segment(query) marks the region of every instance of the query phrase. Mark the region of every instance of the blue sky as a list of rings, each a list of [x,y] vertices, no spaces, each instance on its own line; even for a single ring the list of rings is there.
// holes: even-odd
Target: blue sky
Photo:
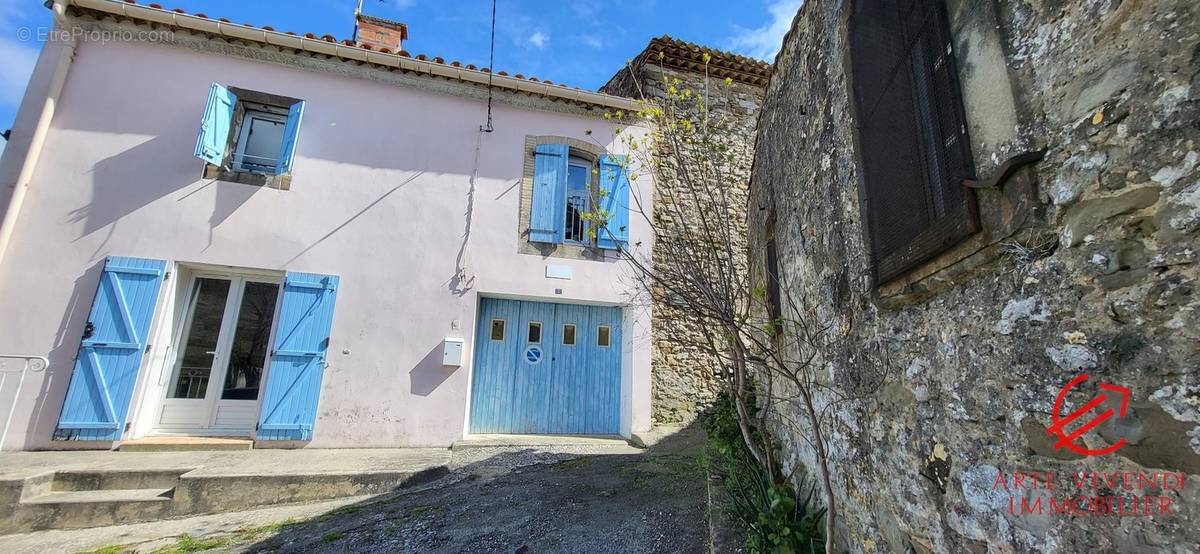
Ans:
[[[668,34],[681,39],[771,60],[801,0],[737,0],[742,5],[734,10],[726,0],[498,0],[495,68],[589,89],[597,88],[644,47],[651,37]],[[364,0],[364,13],[406,22],[410,30],[406,50],[487,66],[491,0]],[[300,33],[331,34],[341,39],[352,37],[354,0],[155,0],[165,6],[251,24]],[[36,28],[50,25],[51,16],[40,0],[0,0],[0,130],[10,128],[40,45],[25,35],[37,36]]]

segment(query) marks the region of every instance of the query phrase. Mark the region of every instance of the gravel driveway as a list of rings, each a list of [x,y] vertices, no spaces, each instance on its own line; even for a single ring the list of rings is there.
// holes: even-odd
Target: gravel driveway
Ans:
[[[439,481],[385,499],[348,506],[315,519],[286,526],[266,540],[233,548],[245,552],[622,552],[701,552],[707,548],[706,497],[706,472],[702,457],[702,433],[688,429],[645,451],[613,453],[475,452],[476,461],[469,461]]]

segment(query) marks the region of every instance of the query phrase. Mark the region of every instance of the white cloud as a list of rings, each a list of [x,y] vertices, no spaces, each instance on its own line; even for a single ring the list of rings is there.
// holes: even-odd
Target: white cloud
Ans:
[[[733,36],[727,41],[729,49],[748,56],[768,61],[773,61],[774,56],[780,49],[784,35],[790,30],[793,18],[805,0],[774,0],[767,8],[771,18],[769,22],[759,28],[749,29],[737,27]]]
[[[580,35],[578,40],[583,44],[592,48],[599,49],[603,48],[604,44],[600,36],[590,34]]]
[[[15,105],[20,102],[38,56],[38,50],[33,47],[37,43],[23,43],[5,38],[0,40],[0,105]]]
[[[549,36],[541,31],[537,31],[528,37],[528,43],[539,49],[543,49],[549,41]]]

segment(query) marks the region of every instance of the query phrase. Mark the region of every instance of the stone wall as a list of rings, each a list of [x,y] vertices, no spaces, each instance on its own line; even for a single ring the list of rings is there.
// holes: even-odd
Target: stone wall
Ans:
[[[652,375],[652,414],[655,425],[675,425],[689,422],[712,402],[719,388],[716,361],[700,349],[689,346],[703,340],[701,331],[687,309],[668,300],[655,300],[652,309],[653,326]],[[734,169],[734,174],[745,176],[740,187],[732,192],[730,219],[739,223],[747,221],[745,210],[757,117],[763,98],[763,87],[736,81],[727,84],[717,77],[709,77],[707,87],[713,117],[722,117],[733,123],[734,143],[744,149]],[[650,55],[650,60],[618,75],[604,88],[603,92],[653,101],[667,97],[666,81],[680,80],[679,90],[689,89],[701,95],[706,89],[705,74],[657,66]],[[671,178],[659,174],[655,184],[656,206],[665,206],[664,196],[672,194]],[[661,210],[655,216],[659,222],[664,215]],[[662,299],[666,295],[654,294],[655,299]],[[661,257],[656,255],[654,263],[661,263]]]
[[[1200,6],[1188,0],[1104,1],[950,0],[947,5],[977,174],[985,178],[1014,153],[1046,147],[1045,159],[977,197],[984,230],[893,283],[873,284],[859,192],[862,187],[847,70],[847,19],[850,1],[807,0],[784,44],[763,106],[750,201],[751,262],[761,280],[765,221],[774,213],[782,278],[789,296],[811,301],[810,317],[833,324],[818,377],[843,395],[867,374],[885,370],[884,384],[860,398],[821,392],[841,514],[838,540],[851,552],[1193,552],[1200,539],[1200,300],[1194,292],[1200,272],[1200,145]],[[1058,390],[1079,373],[1133,389],[1130,415],[1085,436],[1087,446],[1098,449],[1124,437],[1130,443],[1112,455],[1085,458],[1054,447],[1046,429]],[[1116,516],[1012,514],[1009,502],[1046,503],[1074,494],[1101,497],[1166,496],[1172,513]],[[810,444],[797,407],[781,403],[772,417],[788,463],[815,467]],[[1078,472],[1170,474],[1187,485],[1129,491],[1118,481],[1073,491],[1070,477]],[[1013,472],[1053,472],[1053,490],[1012,482]]]

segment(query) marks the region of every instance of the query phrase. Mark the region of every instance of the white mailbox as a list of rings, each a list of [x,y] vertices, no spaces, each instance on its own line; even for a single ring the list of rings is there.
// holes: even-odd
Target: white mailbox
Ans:
[[[460,338],[445,338],[443,344],[443,366],[462,366],[462,356],[464,339]]]

